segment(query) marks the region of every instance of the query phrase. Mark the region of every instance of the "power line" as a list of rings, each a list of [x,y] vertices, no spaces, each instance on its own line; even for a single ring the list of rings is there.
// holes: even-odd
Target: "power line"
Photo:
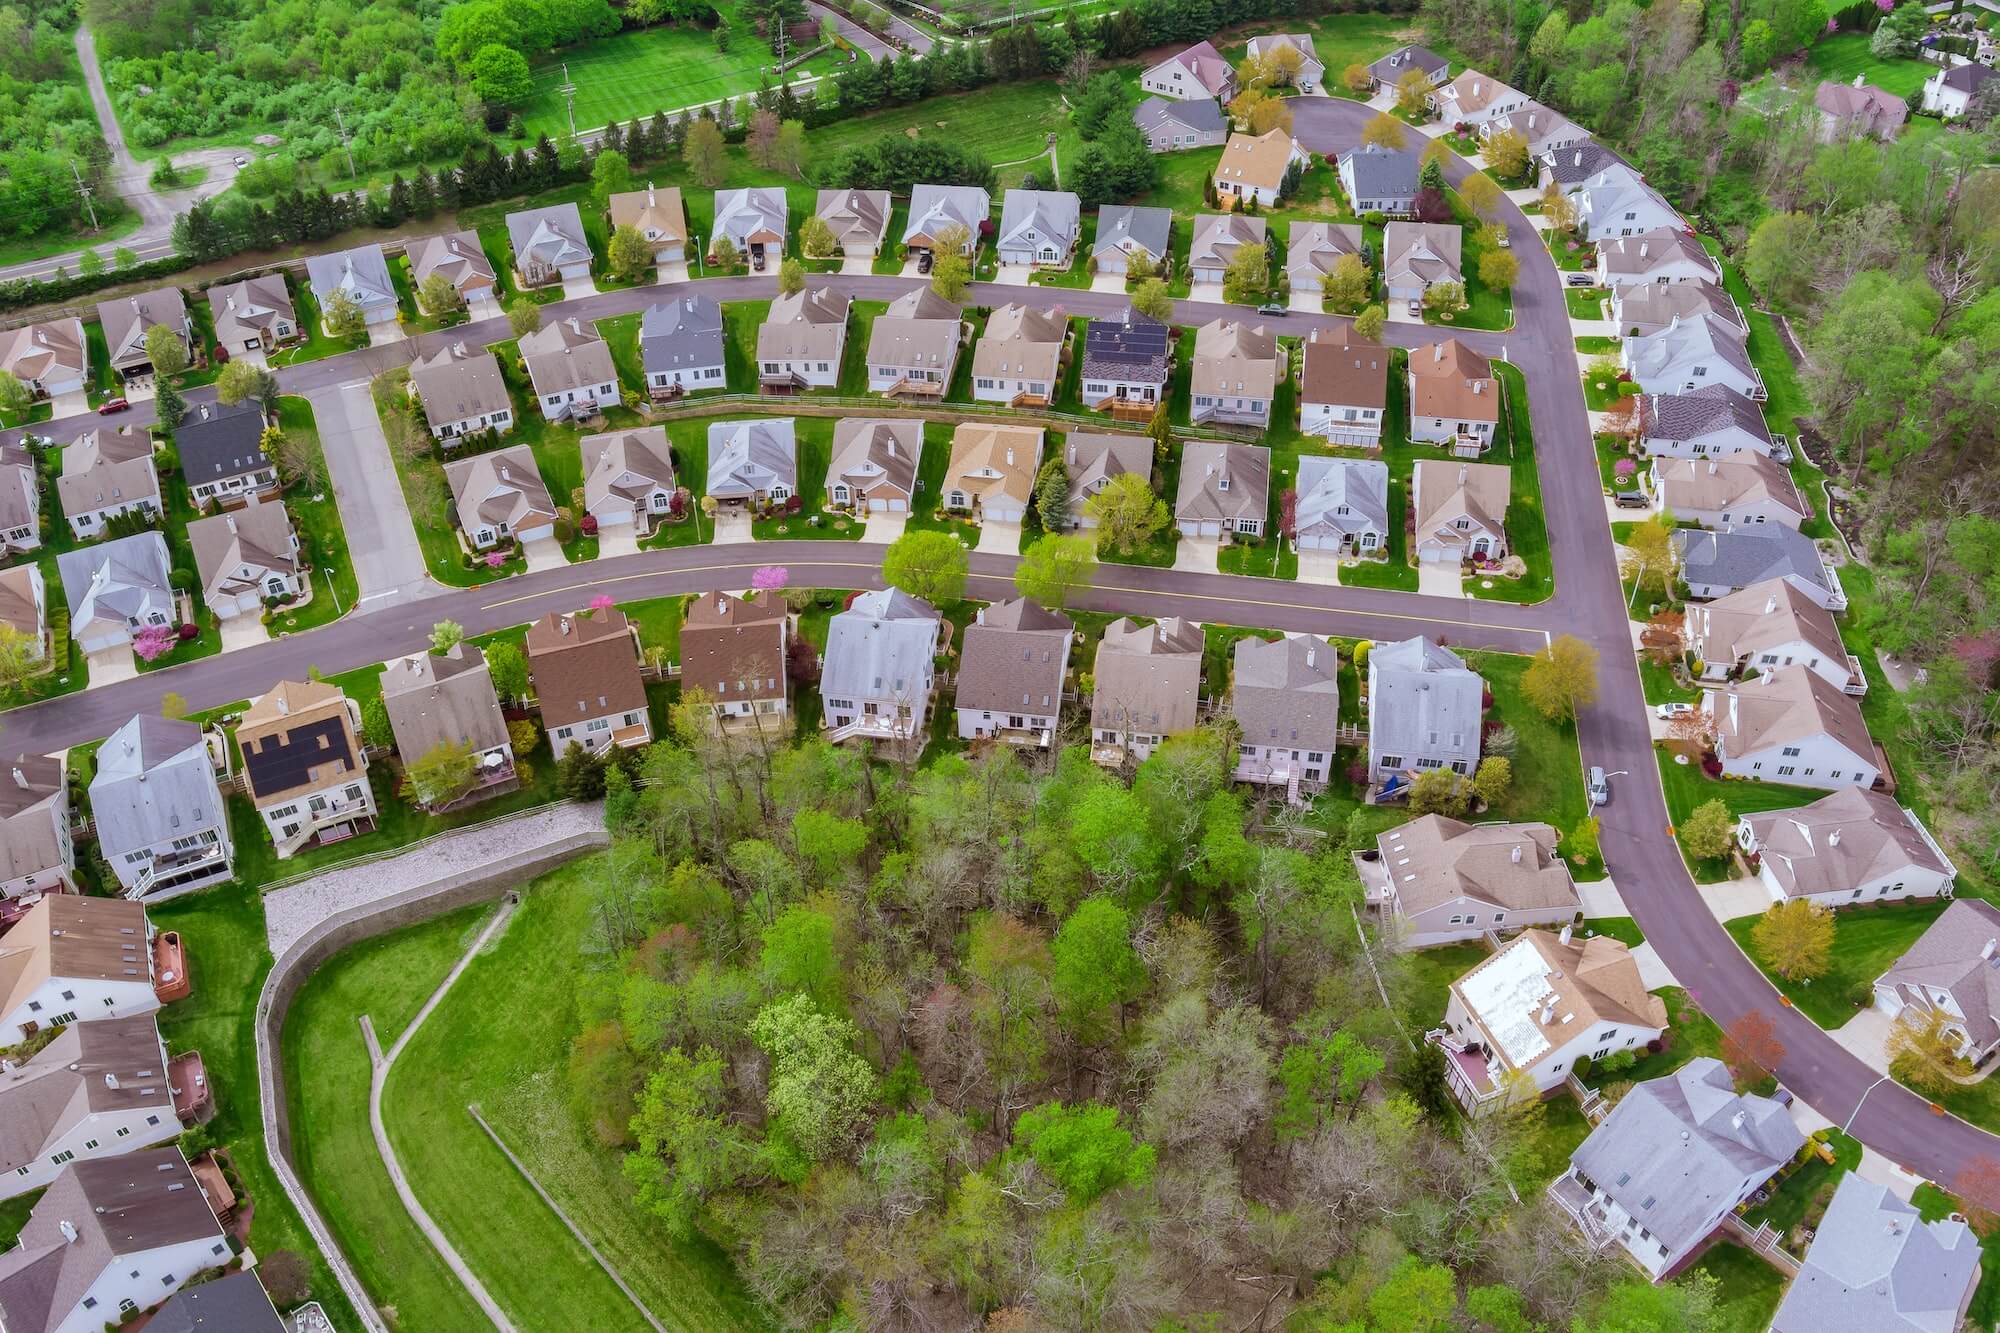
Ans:
[[[574,103],[578,88],[568,73],[566,61],[563,65],[563,81],[555,90],[565,98],[570,139],[574,141],[577,137],[577,133],[574,112]]]
[[[83,180],[74,158],[69,161],[77,191],[89,216],[92,232],[99,230],[99,225],[94,210],[92,199],[93,189]]]

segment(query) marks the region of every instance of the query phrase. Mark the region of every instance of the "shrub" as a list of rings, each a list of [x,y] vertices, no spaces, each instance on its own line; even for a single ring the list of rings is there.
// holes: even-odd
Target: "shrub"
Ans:
[[[599,530],[599,522],[595,515],[585,514],[579,522],[579,528],[584,535],[591,536],[597,535]]]
[[[191,621],[179,625],[177,631],[178,638],[183,641],[189,641],[197,638],[200,632],[199,626]]]

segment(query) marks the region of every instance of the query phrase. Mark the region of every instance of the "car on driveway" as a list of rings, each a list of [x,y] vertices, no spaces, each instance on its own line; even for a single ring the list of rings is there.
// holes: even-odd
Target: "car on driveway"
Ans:
[[[1677,717],[1688,715],[1695,711],[1693,704],[1684,702],[1668,702],[1658,706],[1656,712],[1661,719],[1670,721]]]
[[[1610,798],[1610,791],[1606,774],[1601,767],[1594,766],[1589,769],[1588,784],[1588,794],[1590,803],[1593,807],[1607,804]]]
[[[106,401],[96,411],[101,415],[110,415],[128,410],[131,405],[128,399],[124,397],[117,397]]]

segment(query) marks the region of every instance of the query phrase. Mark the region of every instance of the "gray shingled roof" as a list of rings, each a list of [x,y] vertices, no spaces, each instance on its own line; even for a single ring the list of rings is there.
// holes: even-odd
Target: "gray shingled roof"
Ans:
[[[173,600],[169,586],[170,560],[165,541],[159,531],[150,531],[59,554],[58,566],[74,629],[80,629],[99,617],[128,621],[149,608],[167,608]]]
[[[1302,535],[1324,528],[1324,535],[1352,535],[1367,531],[1388,534],[1388,466],[1377,460],[1360,460],[1308,454],[1300,457],[1298,471],[1296,529]]]
[[[1212,99],[1175,100],[1151,96],[1134,108],[1133,121],[1143,131],[1150,131],[1166,124],[1177,125],[1201,134],[1222,133],[1225,128],[1225,119],[1220,105]]]
[[[1391,149],[1372,144],[1365,144],[1349,152],[1339,161],[1352,173],[1356,198],[1368,200],[1414,196],[1418,192],[1421,163],[1419,152],[1407,149]]]
[[[1073,246],[1080,232],[1080,197],[1073,192],[1018,189],[1009,189],[1004,196],[998,240],[1002,248],[1033,238],[1048,240],[1060,251]]]
[[[1449,68],[1449,61],[1420,45],[1411,44],[1399,48],[1371,63],[1368,67],[1370,75],[1376,79],[1393,85],[1411,68],[1417,68],[1432,76]]]
[[[121,727],[97,750],[97,772],[90,786],[91,805],[102,850],[109,860],[202,829],[227,826],[200,728],[194,724],[141,713]]]
[[[1238,640],[1234,649],[1231,707],[1246,743],[1330,752],[1335,748],[1338,726],[1338,658],[1330,642],[1305,634],[1269,642],[1253,636]]]
[[[1849,1171],[1841,1176],[1801,1267],[1774,1317],[1771,1333],[1843,1333],[1847,1329],[1884,1333],[1954,1333],[1960,1308],[1979,1276],[1981,1246],[1964,1221],[1944,1219],[1924,1223],[1916,1209],[1879,1185]]]
[[[2000,1035],[2000,910],[1983,901],[1958,897],[1878,980],[1877,986],[1945,989],[1949,992],[1961,1015],[1974,1050],[1982,1050]]]
[[[1134,243],[1156,259],[1169,254],[1172,211],[1165,208],[1108,205],[1100,210],[1098,227],[1092,251],[1093,255],[1126,248],[1120,243],[1126,241]]]
[[[1713,432],[1735,427],[1768,444],[1772,441],[1763,414],[1755,402],[1725,385],[1709,384],[1690,393],[1649,395],[1645,399],[1642,435],[1677,441],[1692,440]]]
[[[509,737],[485,657],[477,647],[462,642],[443,654],[424,652],[389,661],[381,677],[381,695],[401,757],[409,764],[442,743],[465,743],[475,754],[508,743]]]
[[[724,363],[722,310],[719,304],[704,294],[692,292],[648,307],[641,318],[640,345],[644,372],[649,375],[684,368],[718,366]]]
[[[1609,168],[1620,167],[1629,169],[1629,164],[1617,153],[1595,142],[1586,142],[1563,147],[1544,155],[1541,161],[1556,181],[1565,185],[1579,184]]]
[[[1445,748],[1478,752],[1483,710],[1484,682],[1455,654],[1428,639],[1421,637],[1375,647],[1369,655],[1368,666],[1372,683],[1369,703],[1372,748],[1381,754],[1428,755]],[[1453,736],[1463,738],[1461,745],[1447,745]]]
[[[306,261],[308,278],[315,297],[323,307],[335,293],[343,294],[365,313],[397,306],[398,300],[384,252],[379,244],[366,244],[342,251],[308,256]]]
[[[907,697],[922,688],[926,667],[936,650],[939,615],[928,603],[893,588],[861,594],[847,609],[830,618],[820,689],[823,697],[863,700]]]
[[[277,1314],[257,1275],[249,1271],[241,1271],[177,1292],[153,1314],[146,1326],[149,1333],[286,1333],[287,1325]]]
[[[244,399],[231,406],[217,402],[199,404],[188,408],[175,432],[174,441],[185,480],[190,486],[255,472],[270,465],[260,442],[266,423],[261,404],[254,399]]]
[[[161,1040],[152,1013],[68,1024],[47,1047],[16,1068],[0,1072],[0,1172],[10,1173],[55,1150],[59,1140],[88,1118],[150,1109],[159,1113],[160,1124],[150,1141],[172,1138],[179,1133]],[[145,1146],[144,1138],[128,1141],[127,1146]]]
[[[1691,585],[1724,586],[1736,590],[1767,579],[1788,576],[1832,592],[1827,573],[1813,541],[1796,530],[1777,524],[1763,524],[1739,529],[1712,531],[1678,529],[1672,538],[1684,579]]]
[[[794,421],[788,417],[716,422],[709,427],[709,457],[707,492],[719,498],[744,498],[756,492],[767,492],[779,481],[797,493],[797,451]]]
[[[1067,645],[1073,622],[1024,598],[1018,597],[981,609],[974,623],[965,628],[959,660],[956,700],[957,708],[1053,715],[1059,706],[1067,661]]]

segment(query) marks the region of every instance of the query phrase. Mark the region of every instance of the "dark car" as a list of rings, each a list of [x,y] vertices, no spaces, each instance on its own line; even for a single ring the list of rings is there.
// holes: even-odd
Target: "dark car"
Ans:
[[[1257,313],[1264,316],[1283,316],[1289,313],[1289,307],[1283,304],[1275,303],[1266,303],[1259,306]]]
[[[128,399],[124,397],[115,397],[102,404],[97,410],[99,415],[110,415],[128,410],[131,405]]]

